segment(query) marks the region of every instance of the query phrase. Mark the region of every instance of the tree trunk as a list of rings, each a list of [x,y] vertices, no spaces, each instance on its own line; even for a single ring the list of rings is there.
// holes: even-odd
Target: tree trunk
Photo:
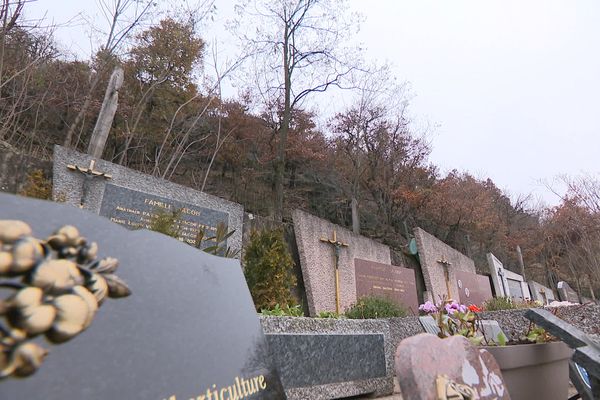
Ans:
[[[360,223],[358,207],[358,200],[354,197],[353,196],[351,200],[352,222],[352,228],[354,233],[356,234],[360,234]]]
[[[286,25],[284,32],[283,57],[284,67],[284,107],[282,119],[279,129],[279,139],[277,149],[277,156],[274,165],[274,170],[275,174],[274,181],[274,197],[275,201],[274,208],[274,218],[276,222],[282,222],[283,218],[284,177],[285,167],[285,153],[291,117],[291,74],[289,58],[289,26]]]

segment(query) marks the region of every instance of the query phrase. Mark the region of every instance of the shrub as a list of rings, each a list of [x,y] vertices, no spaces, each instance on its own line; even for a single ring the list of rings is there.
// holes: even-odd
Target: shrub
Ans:
[[[403,317],[407,315],[406,309],[400,305],[387,298],[372,296],[367,296],[359,299],[356,304],[353,305],[346,311],[345,316],[351,319],[367,319],[382,318]]]
[[[332,319],[338,319],[343,317],[341,316],[335,312],[331,311],[322,311],[318,314],[317,318]]]
[[[270,309],[262,309],[260,314],[264,316],[288,316],[297,317],[304,316],[304,313],[302,309],[301,305],[290,306],[286,306],[282,307],[277,303],[274,308]]]
[[[483,305],[483,311],[494,311],[515,309],[519,309],[539,307],[543,304],[539,303],[541,302],[531,301],[516,300],[510,297],[498,297],[487,300]]]
[[[283,229],[252,231],[244,256],[244,273],[257,310],[272,309],[278,304],[284,307],[294,304],[290,290],[296,283],[296,279],[293,273],[294,264],[283,236]]]
[[[44,175],[43,171],[40,169],[36,169],[27,174],[27,182],[19,194],[24,196],[42,199],[50,199],[52,191],[52,185],[50,181]]]
[[[217,226],[215,236],[206,236],[205,229],[199,229],[198,233],[193,243],[184,240],[184,242],[210,254],[228,258],[235,258],[239,254],[239,250],[233,250],[229,247],[225,245],[225,241],[236,231],[227,232],[227,226],[221,222]],[[168,211],[161,209],[154,209],[149,229],[177,239],[181,235],[179,223],[178,222],[182,213],[181,208],[173,211]],[[208,244],[206,248],[202,248],[203,244]]]

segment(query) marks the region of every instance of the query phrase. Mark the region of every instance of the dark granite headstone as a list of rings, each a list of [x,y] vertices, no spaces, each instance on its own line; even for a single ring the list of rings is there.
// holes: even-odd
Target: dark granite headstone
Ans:
[[[384,346],[384,339],[382,334],[323,334],[319,335],[291,334],[267,334],[267,339],[280,374],[282,382],[286,389],[321,385],[349,381],[358,381],[386,377],[386,366]]]
[[[50,352],[37,372],[30,377],[21,379],[9,378],[0,381],[0,399],[78,400],[82,399],[173,400],[205,399],[224,400],[232,391],[242,392],[248,381],[257,378],[260,388],[251,398],[276,400],[285,398],[281,383],[269,353],[266,340],[263,333],[238,261],[212,256],[166,236],[145,230],[129,231],[103,217],[70,206],[0,194],[0,219],[16,219],[25,221],[32,227],[34,236],[45,237],[65,224],[75,225],[84,237],[99,244],[99,257],[114,257],[120,260],[119,276],[127,282],[132,292],[129,297],[115,301],[108,299],[98,311],[90,327],[71,341],[55,346],[43,343]]]
[[[493,297],[491,289],[490,280],[488,276],[475,274],[463,271],[456,271],[457,284],[459,291],[459,299],[460,303],[469,305],[473,304],[481,306],[485,301],[490,299]]]
[[[415,271],[411,269],[390,265],[359,259],[354,259],[357,298],[374,295],[388,298],[410,309],[416,313],[418,309],[418,301],[416,287]]]

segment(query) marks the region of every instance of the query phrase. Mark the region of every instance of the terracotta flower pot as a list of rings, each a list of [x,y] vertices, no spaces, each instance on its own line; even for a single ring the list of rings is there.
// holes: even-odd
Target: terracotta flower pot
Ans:
[[[482,346],[492,354],[498,363],[507,386],[512,400],[544,399],[549,400],[563,400],[568,398],[569,376],[568,363],[573,351],[564,342],[551,342],[549,343],[500,346]]]

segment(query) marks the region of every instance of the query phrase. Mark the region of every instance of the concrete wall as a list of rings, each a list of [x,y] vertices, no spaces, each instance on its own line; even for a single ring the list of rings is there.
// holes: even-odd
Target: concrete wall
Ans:
[[[446,268],[439,260],[444,260],[450,263],[447,267],[449,276],[448,283],[450,290],[450,297],[455,300],[459,300],[459,292],[455,271],[463,271],[475,274],[476,272],[474,261],[422,229],[417,227],[413,230],[417,244],[419,257],[424,280],[427,291],[424,295],[424,300],[430,300],[436,303],[440,301],[440,296],[446,296],[447,298],[448,293],[444,268]]]

